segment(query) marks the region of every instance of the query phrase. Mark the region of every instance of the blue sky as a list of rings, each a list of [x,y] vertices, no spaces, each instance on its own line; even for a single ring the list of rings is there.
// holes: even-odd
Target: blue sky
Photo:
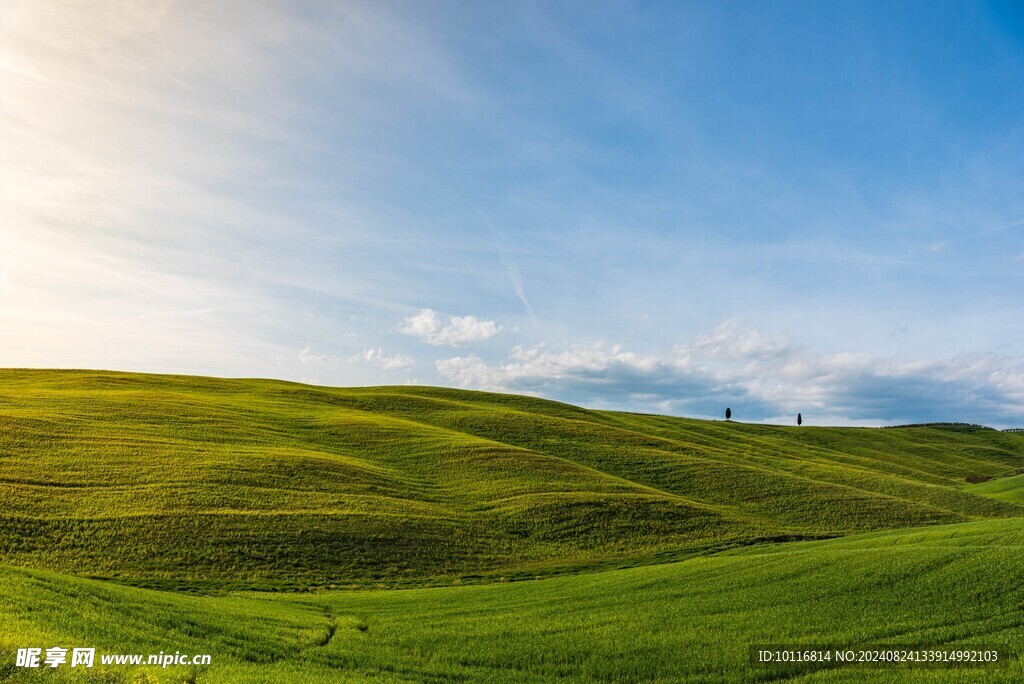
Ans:
[[[0,364],[273,377],[336,385],[423,383],[536,394],[590,406],[718,417],[728,404],[740,420],[790,422],[798,410],[808,423],[876,425],[945,419],[1024,426],[1024,163],[1024,11],[1015,3],[728,2],[578,3],[107,2],[101,8],[44,0],[0,7]]]

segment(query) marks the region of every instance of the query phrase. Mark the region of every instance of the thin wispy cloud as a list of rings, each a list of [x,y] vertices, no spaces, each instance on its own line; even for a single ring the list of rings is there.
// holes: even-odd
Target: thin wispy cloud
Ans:
[[[341,360],[337,356],[329,354],[321,354],[315,353],[308,345],[298,352],[298,360],[302,363],[307,364],[311,363],[334,362]]]
[[[94,367],[302,379],[348,385],[409,381],[510,389],[583,403],[717,415],[718,402],[766,419],[798,409],[834,420],[886,422],[934,417],[1010,423],[1017,418],[1023,272],[1020,268],[1024,82],[1018,49],[986,5],[936,9],[926,27],[910,5],[840,17],[827,5],[740,15],[717,6],[606,4],[580,13],[564,6],[463,3],[426,8],[400,3],[159,0],[155,2],[46,0],[4,4],[0,21],[0,365]],[[945,69],[939,55],[956,56],[958,70]]]
[[[323,318],[323,301],[344,302],[351,313],[391,305],[373,289],[372,267],[327,268],[340,249],[358,256],[380,232],[358,207],[326,203],[330,180],[285,167],[288,159],[318,160],[337,154],[321,139],[323,105],[307,100],[301,92],[329,78],[342,89],[382,77],[424,88],[434,95],[461,101],[467,96],[441,52],[387,9],[364,6],[322,7],[304,16],[279,3],[111,2],[89,7],[73,2],[20,3],[5,9],[0,50],[4,82],[0,125],[0,223],[3,227],[4,284],[2,349],[8,365],[90,365],[117,368],[253,374],[279,373],[291,358],[289,332],[299,311],[309,323]],[[376,112],[356,107],[352,99],[341,118],[332,112],[334,132],[356,127]],[[323,346],[349,333],[332,323],[318,325]],[[197,340],[205,340],[205,352],[190,351]],[[386,55],[376,48],[387,41]]]
[[[358,354],[353,356],[351,360],[379,367],[385,370],[407,370],[412,368],[415,364],[415,360],[411,357],[400,354],[386,354],[382,348],[375,348],[373,349],[367,349]]]
[[[996,232],[1020,228],[1024,228],[1024,220],[1017,220],[994,228],[991,232]]]

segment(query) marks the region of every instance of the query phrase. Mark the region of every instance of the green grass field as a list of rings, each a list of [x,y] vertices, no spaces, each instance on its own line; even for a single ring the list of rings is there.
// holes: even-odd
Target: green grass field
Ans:
[[[739,550],[670,564],[514,583],[401,590],[333,591],[299,594],[240,593],[209,597],[188,596],[20,569],[0,572],[0,603],[5,619],[0,641],[10,663],[15,645],[89,644],[113,652],[157,653],[161,650],[216,654],[212,665],[202,669],[139,667],[132,673],[142,681],[183,681],[237,682],[352,681],[408,682],[771,681],[779,673],[748,666],[748,643],[974,645],[1021,653],[1024,641],[1024,529],[1017,520],[979,522]],[[900,677],[916,680],[1019,681],[1024,675],[1022,661],[1015,659],[1001,666],[954,670],[898,670]],[[784,673],[802,681],[892,681],[893,670],[800,667]],[[7,669],[10,681],[42,681],[39,671]],[[113,682],[126,668],[108,667]]]
[[[525,397],[422,387],[324,388],[281,382],[76,371],[3,370],[0,378],[0,681],[481,681],[863,681],[892,681],[893,671],[851,667],[752,669],[747,662],[749,644],[976,644],[1024,653],[1024,475],[1024,434],[954,426],[880,429],[781,427],[596,411]],[[63,644],[122,654],[180,650],[213,655],[213,665],[194,668],[118,667],[45,671],[14,667],[15,649]],[[1012,682],[1024,676],[1021,659],[995,667],[898,670],[899,678]]]

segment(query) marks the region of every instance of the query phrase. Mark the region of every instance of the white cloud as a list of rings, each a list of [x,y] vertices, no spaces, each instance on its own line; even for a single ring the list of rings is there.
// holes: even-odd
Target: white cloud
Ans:
[[[385,353],[382,348],[372,348],[364,350],[358,354],[352,356],[349,360],[363,363],[379,367],[385,370],[406,370],[411,368],[415,365],[415,361],[411,357],[399,354],[390,355]]]
[[[675,348],[676,355],[687,359],[691,355],[710,358],[732,360],[760,360],[778,358],[790,352],[789,342],[782,336],[766,334],[754,329],[742,328],[737,320],[729,320],[717,326],[711,334],[699,336],[689,345],[680,345]]]
[[[683,369],[683,364],[675,359],[663,359],[649,355],[642,355],[622,350],[620,346],[609,346],[599,343],[589,346],[575,345],[564,351],[553,351],[542,345],[530,347],[516,346],[510,352],[506,363],[490,365],[474,354],[440,360],[436,363],[438,371],[442,376],[457,382],[462,386],[501,391],[539,390],[544,387],[580,383],[609,389],[617,377],[668,376]]]
[[[502,328],[491,320],[483,320],[471,315],[445,317],[428,308],[405,319],[403,325],[397,330],[401,333],[416,337],[432,345],[459,346],[488,339],[499,333]]]

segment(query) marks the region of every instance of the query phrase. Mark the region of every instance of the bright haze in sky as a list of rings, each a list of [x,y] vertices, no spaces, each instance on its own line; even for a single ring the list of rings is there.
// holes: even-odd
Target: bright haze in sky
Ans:
[[[336,385],[419,383],[532,394],[594,407],[720,417],[727,405],[740,420],[855,424],[967,421],[1006,427],[1024,425],[1024,19],[1020,4],[972,2],[275,2],[11,0],[0,4],[0,366],[91,368],[277,378]]]

